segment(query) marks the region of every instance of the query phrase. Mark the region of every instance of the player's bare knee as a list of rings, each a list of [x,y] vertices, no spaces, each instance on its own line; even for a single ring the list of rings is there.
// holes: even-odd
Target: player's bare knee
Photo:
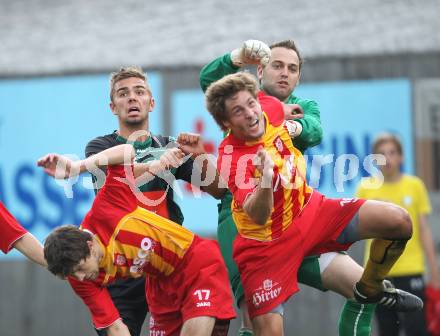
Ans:
[[[183,324],[180,336],[206,336],[211,335],[214,328],[215,322],[215,318],[208,316],[201,316],[199,317],[195,317],[185,321]]]
[[[391,238],[403,240],[407,240],[411,238],[412,234],[412,222],[410,217],[407,211],[403,208],[389,204],[391,216],[389,221],[390,225],[389,228],[392,234],[389,238]]]
[[[282,334],[280,331],[279,327],[273,324],[269,323],[268,324],[262,325],[258,326],[260,327],[255,327],[254,325],[254,332],[255,336],[272,336],[276,335],[277,336],[281,336]]]

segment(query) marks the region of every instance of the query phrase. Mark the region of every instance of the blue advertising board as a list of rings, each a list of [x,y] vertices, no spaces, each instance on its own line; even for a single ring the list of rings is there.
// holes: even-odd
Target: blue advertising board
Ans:
[[[117,126],[117,121],[109,109],[108,75],[83,76],[0,81],[0,178],[0,198],[25,227],[42,240],[53,227],[69,223],[78,224],[93,201],[90,178],[86,175],[69,182],[52,180],[35,166],[36,159],[48,152],[58,152],[82,158],[86,143],[94,137],[112,132]],[[299,97],[316,100],[319,104],[324,135],[321,145],[307,151],[310,184],[331,197],[348,197],[353,195],[359,179],[367,174],[363,159],[369,154],[372,140],[381,131],[391,131],[400,135],[405,149],[404,171],[413,173],[414,167],[412,134],[411,85],[407,79],[392,80],[336,82],[313,84],[303,84],[295,91]],[[217,155],[217,147],[222,138],[222,133],[205,108],[203,94],[199,89],[171,92],[171,125],[172,135],[188,131],[202,134],[210,153]],[[186,227],[204,236],[215,236],[217,224],[217,201],[181,182],[176,199],[182,207]],[[150,128],[157,133],[162,133],[162,106],[161,77],[155,73],[148,75],[157,106],[150,116]],[[19,253],[11,253],[7,257],[16,257]]]
[[[78,179],[69,182],[55,181],[43,173],[42,169],[36,167],[37,159],[48,152],[56,152],[82,158],[86,143],[97,136],[110,133],[118,127],[117,120],[109,108],[109,75],[59,77],[0,81],[0,198],[23,225],[42,241],[52,228],[62,224],[79,224],[85,213],[89,209],[94,196],[89,176],[85,174]],[[156,106],[150,117],[150,127],[157,132],[161,132],[162,121],[161,92],[161,77],[153,72],[148,78],[156,101]],[[14,257],[17,253],[7,255]]]
[[[317,101],[320,107],[323,132],[322,144],[306,151],[310,184],[330,197],[349,197],[354,195],[356,186],[362,176],[366,176],[370,170],[365,158],[370,154],[371,144],[377,134],[384,131],[390,131],[397,134],[401,137],[405,151],[404,171],[412,174],[414,169],[411,106],[411,86],[409,81],[404,79],[389,80],[333,82],[314,84],[301,84],[295,92],[299,97]],[[205,108],[203,94],[197,90],[176,91],[172,97],[172,129],[176,136],[179,132],[188,131],[200,133],[213,150],[213,154],[217,154],[216,148],[222,139],[222,133]],[[185,225],[189,228],[206,235],[215,235],[217,222],[216,201],[206,194],[193,197],[190,189],[185,187],[182,198],[178,198],[185,215]]]
[[[310,184],[325,194],[332,197],[349,197],[354,194],[360,178],[369,175],[368,165],[372,142],[377,135],[385,131],[398,135],[402,142],[405,154],[404,159],[403,170],[408,173],[414,173],[411,88],[409,80],[393,80],[357,81],[301,85],[295,93],[300,97],[305,97],[317,101],[320,107],[323,136],[321,144],[307,151]],[[312,160],[324,162],[321,169],[319,164],[312,165]]]

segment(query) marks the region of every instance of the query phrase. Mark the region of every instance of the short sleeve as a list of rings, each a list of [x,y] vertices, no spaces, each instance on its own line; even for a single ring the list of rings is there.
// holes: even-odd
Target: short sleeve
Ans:
[[[9,252],[15,242],[26,234],[28,231],[22,227],[12,214],[5,207],[1,201],[0,204],[0,248],[5,254]]]
[[[98,137],[88,142],[85,149],[85,157],[89,157],[102,151],[115,146],[119,144],[112,135],[113,134],[109,134],[107,135]]]
[[[431,206],[427,190],[425,185],[421,179],[420,178],[416,178],[416,194],[418,198],[417,204],[418,212],[421,215],[427,215],[432,212],[431,211]]]

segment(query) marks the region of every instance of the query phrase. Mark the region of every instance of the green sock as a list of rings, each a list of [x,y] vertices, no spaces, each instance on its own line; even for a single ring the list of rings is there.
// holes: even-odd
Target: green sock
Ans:
[[[371,333],[371,323],[374,311],[376,304],[362,304],[352,300],[347,300],[340,315],[339,324],[339,336],[369,336]]]
[[[251,329],[245,328],[241,328],[239,331],[238,336],[252,336],[254,335]]]

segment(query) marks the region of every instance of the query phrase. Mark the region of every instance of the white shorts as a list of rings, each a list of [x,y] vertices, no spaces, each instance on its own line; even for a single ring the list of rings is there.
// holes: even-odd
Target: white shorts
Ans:
[[[326,252],[328,253],[321,254],[319,258],[318,259],[320,269],[320,273],[322,274],[331,262],[338,254],[338,252]]]

